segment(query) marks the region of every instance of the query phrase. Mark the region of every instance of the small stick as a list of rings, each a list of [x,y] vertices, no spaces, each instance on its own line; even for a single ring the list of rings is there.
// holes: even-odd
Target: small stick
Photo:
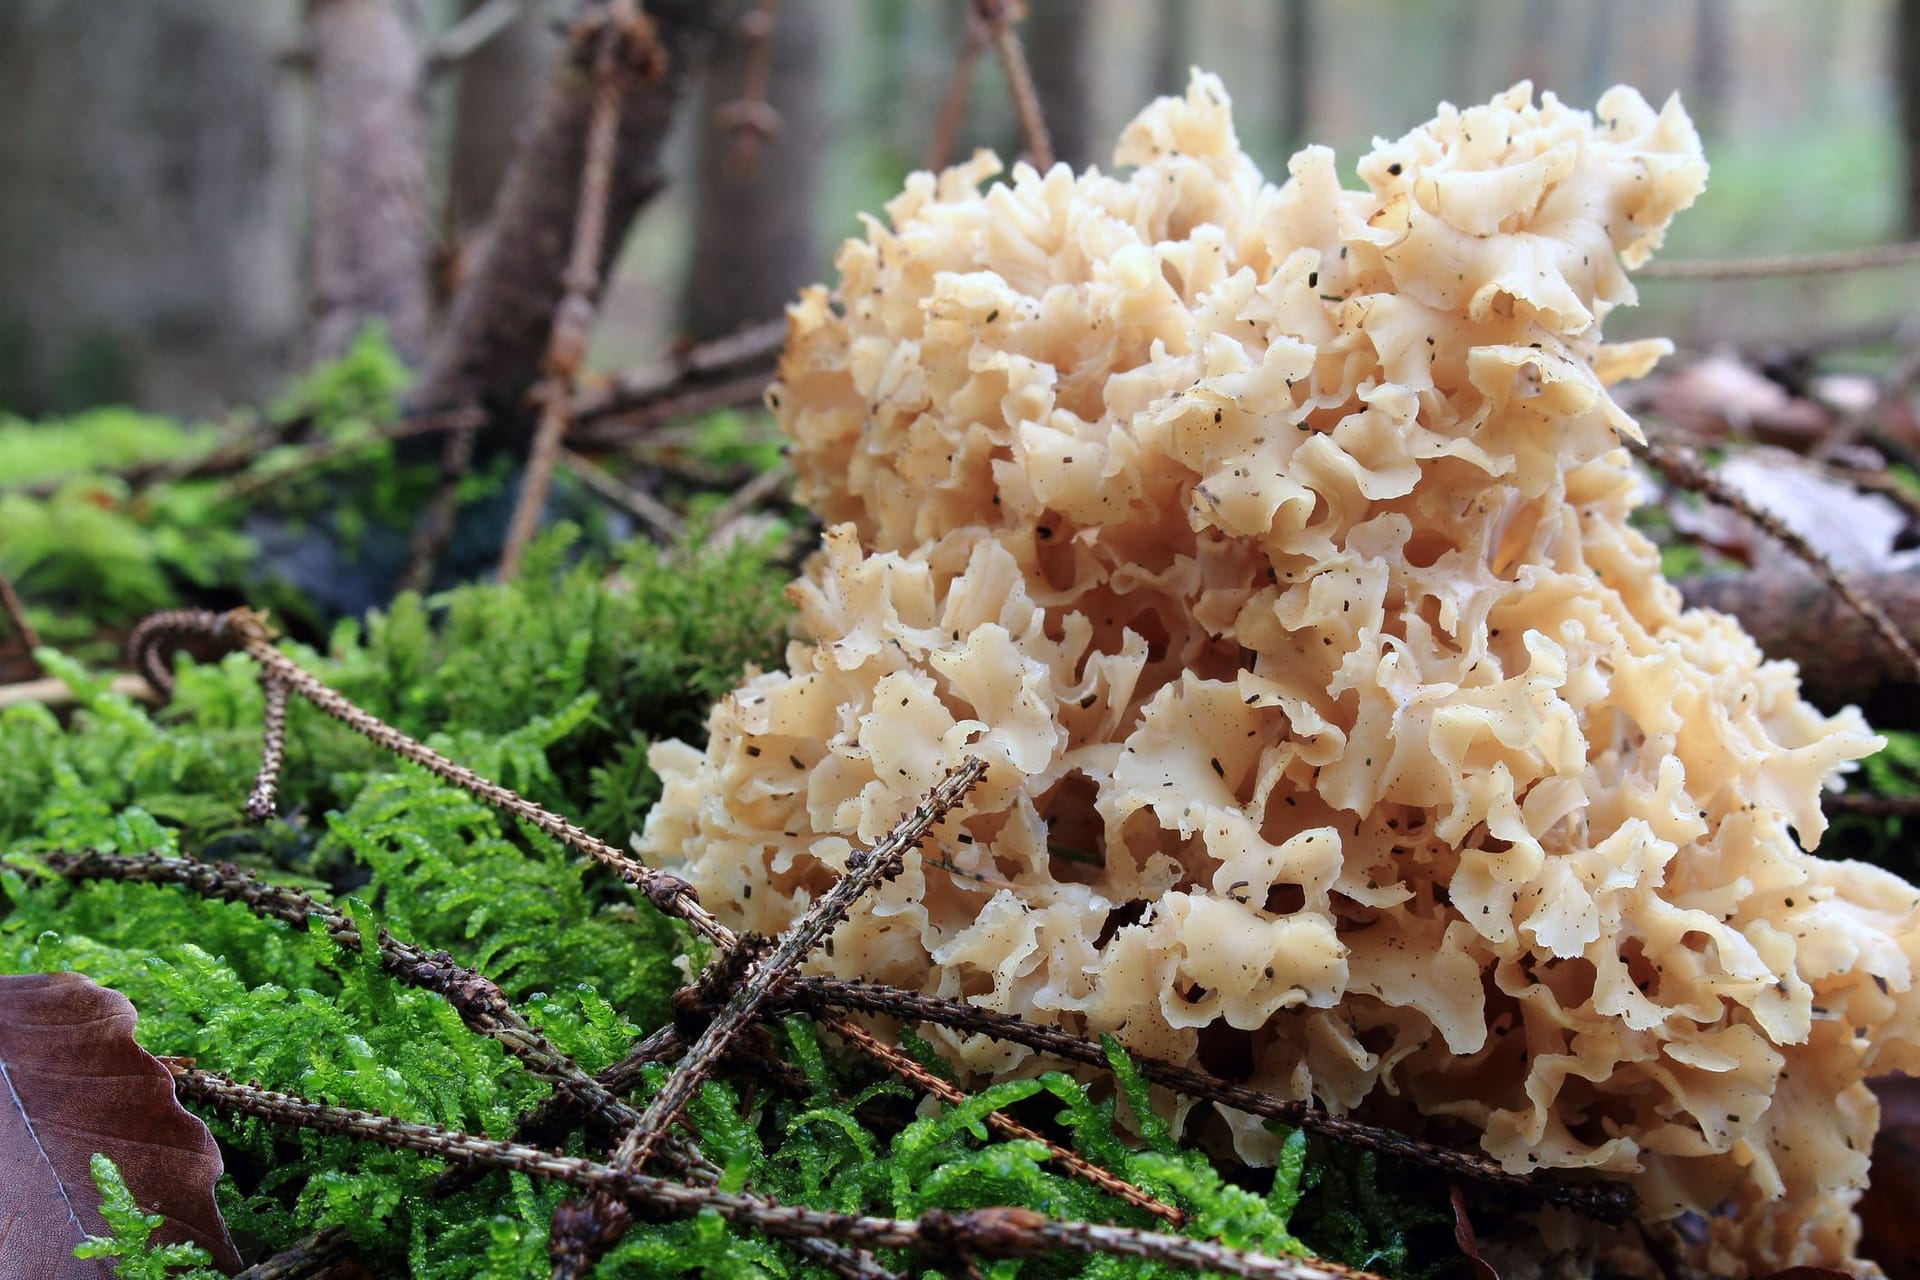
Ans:
[[[570,475],[607,501],[630,514],[651,530],[658,541],[669,543],[678,541],[685,534],[685,525],[678,515],[652,495],[623,484],[577,453],[563,449],[558,454],[559,465]]]
[[[285,725],[288,701],[288,687],[281,681],[263,676],[261,684],[264,699],[262,756],[255,782],[243,806],[245,814],[254,823],[265,823],[275,816],[277,809],[277,782],[284,761]]]
[[[1108,1225],[1060,1222],[1023,1207],[927,1212],[914,1219],[892,1219],[784,1205],[753,1195],[682,1184],[522,1144],[482,1138],[435,1125],[404,1121],[361,1110],[334,1106],[251,1086],[175,1059],[162,1059],[173,1073],[177,1093],[185,1099],[274,1124],[348,1137],[446,1160],[502,1168],[596,1192],[662,1216],[684,1218],[708,1211],[744,1228],[781,1240],[830,1239],[844,1245],[924,1251],[937,1260],[970,1250],[987,1257],[1026,1257],[1061,1251],[1137,1258],[1255,1280],[1367,1280],[1367,1274],[1297,1257],[1265,1255],[1175,1235]]]
[[[779,133],[784,124],[769,100],[773,57],[773,42],[778,0],[759,0],[758,4],[738,21],[740,36],[749,44],[740,96],[719,108],[719,121],[733,136],[726,166],[733,175],[742,176],[751,170],[762,144]]]
[[[452,537],[458,516],[460,486],[470,468],[478,431],[477,425],[455,428],[447,437],[441,452],[439,480],[422,513],[411,538],[405,563],[395,589],[423,594],[430,590],[438,565]]]
[[[309,1280],[326,1275],[335,1265],[353,1257],[354,1247],[350,1236],[344,1228],[336,1226],[306,1236],[275,1255],[240,1272],[233,1280]]]
[[[425,72],[430,76],[445,72],[470,57],[513,24],[525,10],[525,0],[489,0],[449,26],[428,48],[423,60]]]
[[[1920,241],[1907,241],[1856,249],[1729,259],[1653,262],[1633,271],[1634,277],[1644,279],[1746,279],[1779,276],[1824,274],[1878,269],[1920,260]]]
[[[1029,66],[1015,25],[1014,0],[973,0],[1001,63],[1019,122],[1024,146],[1034,167],[1044,173],[1053,167],[1055,156]]]
[[[572,412],[576,423],[585,425],[598,418],[643,409],[697,387],[742,374],[770,370],[783,345],[786,332],[786,319],[777,318],[744,327],[733,333],[690,348],[667,362],[620,377],[612,386],[583,389],[576,395]],[[570,439],[578,439],[578,431],[570,433]]]
[[[1112,1172],[1098,1166],[997,1111],[985,1117],[987,1125],[1002,1137],[1039,1143],[1047,1149],[1051,1159],[1082,1180],[1177,1227],[1185,1223],[1186,1215]],[[953,1107],[966,1102],[966,1093],[926,1069],[912,1058],[887,1045],[846,1018],[824,1020],[823,1028],[837,1035],[889,1071]]]
[[[708,522],[710,530],[707,540],[708,546],[725,541],[723,536],[734,522],[778,491],[793,478],[791,468],[784,462],[769,470],[757,474],[728,497],[712,514]]]
[[[927,168],[938,172],[951,163],[964,117],[977,62],[986,42],[986,34],[975,6],[970,2],[967,7],[966,35],[957,55],[932,135],[927,160]]]
[[[1920,814],[1920,794],[1904,795],[1887,795],[1857,792],[1827,794],[1825,806],[1829,812],[1875,817],[1906,816]]]
[[[30,655],[42,642],[26,616],[24,609],[11,582],[4,572],[0,572],[0,612],[4,612],[9,625],[24,642]],[[38,669],[37,659],[34,668]]]
[[[1770,512],[1753,504],[1705,467],[1691,449],[1654,440],[1642,445],[1626,442],[1630,450],[1662,474],[1671,483],[1739,513],[1789,550],[1850,606],[1903,661],[1913,678],[1920,681],[1920,655],[1877,603],[1804,538]]]

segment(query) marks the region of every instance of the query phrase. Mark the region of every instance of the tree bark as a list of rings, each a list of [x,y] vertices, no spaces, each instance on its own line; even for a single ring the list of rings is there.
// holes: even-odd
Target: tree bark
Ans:
[[[1737,618],[1769,658],[1792,660],[1799,665],[1804,691],[1812,701],[1830,710],[1849,703],[1874,702],[1875,724],[1911,724],[1920,718],[1920,695],[1903,663],[1873,632],[1862,617],[1798,562],[1786,561],[1746,573],[1711,576],[1679,583],[1689,606],[1712,608]],[[1856,581],[1905,635],[1920,642],[1920,571],[1906,570],[1856,576]]]
[[[555,308],[561,299],[577,209],[588,120],[594,95],[590,63],[576,46],[556,65],[534,123],[516,150],[475,268],[456,293],[446,324],[408,406],[417,412],[479,406],[494,424],[484,443],[494,446],[526,441],[535,420],[526,395],[539,378]],[[712,32],[734,6],[702,0],[649,0],[646,9],[665,57],[664,71],[652,81],[635,84],[623,97],[616,159],[610,183],[602,274],[615,259],[638,210],[665,184],[658,165],[671,121],[691,70],[699,65]]]
[[[1920,0],[1896,0],[1894,42],[1896,65],[1895,81],[1899,100],[1900,131],[1905,171],[1905,223],[1908,234],[1920,234]]]
[[[1308,142],[1313,82],[1315,27],[1314,0],[1279,0],[1278,60],[1283,70],[1279,109],[1279,125],[1284,154],[1289,156]]]
[[[1094,7],[1083,0],[1030,0],[1030,12],[1021,30],[1038,97],[1056,159],[1079,171],[1094,160],[1091,118],[1094,92],[1090,53],[1091,27]]]
[[[533,118],[562,43],[551,23],[551,5],[529,4],[508,26],[460,64],[456,79],[446,223],[455,239],[480,230],[487,221],[502,186],[520,134]],[[467,0],[462,9],[471,13],[489,0]]]
[[[817,175],[826,137],[821,76],[825,53],[823,4],[816,0],[781,0],[763,37],[750,30],[766,11],[758,8],[727,29],[715,43],[698,98],[694,249],[682,297],[682,336],[695,343],[708,342],[778,315],[816,271]],[[765,104],[752,97],[757,76],[765,76]],[[754,131],[763,124],[772,126],[766,137]]]
[[[396,352],[411,364],[423,356],[429,319],[431,234],[427,208],[426,132],[418,35],[408,0],[308,0],[308,38],[313,61],[315,154],[312,225],[313,316],[309,355],[317,361],[340,356],[369,321],[381,321]]]
[[[218,0],[143,0],[128,5],[0,0],[0,82],[7,90],[0,122],[0,407],[28,415],[64,412],[111,400],[183,415],[209,415],[271,395],[283,378],[299,328],[298,244],[284,233],[301,185],[291,137],[295,96],[283,90],[274,54],[294,41],[298,28],[283,6]]]

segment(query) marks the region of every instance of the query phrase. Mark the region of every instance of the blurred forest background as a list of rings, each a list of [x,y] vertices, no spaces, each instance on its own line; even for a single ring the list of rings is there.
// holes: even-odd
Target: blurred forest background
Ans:
[[[200,417],[267,398],[316,355],[338,351],[314,272],[315,166],[329,144],[316,103],[309,25],[329,4],[275,0],[0,0],[0,412],[44,417],[110,401]],[[1678,89],[1703,130],[1715,174],[1704,202],[1679,220],[1669,258],[1840,249],[1899,238],[1910,222],[1902,123],[1903,51],[1920,41],[1894,0],[1034,0],[1022,33],[1058,153],[1076,165],[1105,163],[1118,127],[1152,95],[1176,89],[1193,63],[1221,73],[1234,95],[1242,138],[1272,177],[1302,141],[1334,144],[1348,167],[1374,134],[1394,135],[1430,116],[1436,101],[1477,102],[1523,77],[1584,107],[1613,82],[1633,83],[1655,101]],[[727,160],[753,41],[731,30],[713,44],[692,111],[680,111],[663,165],[672,182],[634,226],[603,307],[592,356],[599,368],[622,368],[676,340],[705,341],[773,315],[798,286],[829,271],[832,247],[930,157],[967,29],[966,5],[935,0],[779,0],[767,97],[780,126],[745,177]],[[418,0],[412,30],[424,48],[481,8],[510,26],[427,81],[420,113],[428,163],[413,204],[445,301],[564,38],[565,5]],[[1617,334],[1669,333],[1693,349],[1892,334],[1920,266],[1780,280],[1647,281],[1641,311],[1620,316]],[[1017,125],[993,58],[979,57],[954,146],[1019,151]],[[430,316],[392,326],[401,355],[416,355]]]

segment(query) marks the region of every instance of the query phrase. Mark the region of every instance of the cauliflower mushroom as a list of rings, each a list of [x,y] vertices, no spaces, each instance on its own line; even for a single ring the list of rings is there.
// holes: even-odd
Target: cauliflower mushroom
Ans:
[[[921,173],[837,255],[840,285],[800,296],[770,404],[792,441],[799,494],[831,527],[792,593],[801,629],[785,670],[752,675],[714,709],[706,748],[662,742],[650,756],[666,787],[637,848],[682,872],[731,924],[772,932],[788,922],[966,752],[991,766],[970,808],[843,926],[821,966],[1119,1039],[1131,1050],[1208,1066],[1228,1055],[1256,1087],[1345,1111],[1396,1094],[1421,1115],[1466,1123],[1508,1168],[1592,1169],[1631,1177],[1648,1216],[1717,1211],[1725,1258],[1752,1270],[1853,1259],[1856,1200],[1878,1116],[1864,1076],[1920,1066],[1920,893],[1887,872],[1817,857],[1823,785],[1879,744],[1855,710],[1827,717],[1725,616],[1683,609],[1650,544],[1627,525],[1637,485],[1619,438],[1640,435],[1608,387],[1650,369],[1665,343],[1605,344],[1600,325],[1707,175],[1696,133],[1676,99],[1657,110],[1623,87],[1586,114],[1522,86],[1377,145],[1344,191],[1328,149],[1303,149],[1274,187],[1239,148],[1220,81],[1197,73],[1184,97],[1154,102],[1122,134],[1113,175],[1016,167],[1008,183],[988,153],[939,174]],[[946,1052],[982,1075],[1034,1070],[1025,1049],[949,1034]],[[1242,1157],[1269,1159],[1274,1141],[1253,1118],[1226,1113]]]

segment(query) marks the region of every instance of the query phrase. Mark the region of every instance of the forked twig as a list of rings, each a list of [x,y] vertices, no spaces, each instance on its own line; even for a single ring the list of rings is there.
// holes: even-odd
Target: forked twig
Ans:
[[[445,1128],[322,1103],[246,1085],[175,1059],[163,1059],[174,1074],[176,1092],[186,1099],[270,1123],[366,1140],[450,1161],[482,1164],[564,1183],[664,1217],[685,1218],[706,1211],[752,1231],[786,1241],[827,1238],[863,1247],[901,1249],[927,1254],[930,1260],[957,1259],[962,1250],[988,1257],[1026,1257],[1059,1251],[1129,1257],[1254,1280],[1361,1280],[1366,1274],[1299,1257],[1271,1256],[1159,1232],[1095,1224],[1060,1222],[1023,1207],[928,1212],[910,1220],[854,1215],[780,1204],[755,1195],[685,1185],[522,1144],[481,1138]]]
[[[1904,663],[1913,678],[1920,681],[1920,655],[1878,604],[1808,541],[1773,514],[1751,502],[1704,466],[1691,449],[1655,439],[1643,445],[1627,441],[1627,447],[1674,485],[1737,512],[1781,544],[1815,573],[1829,588],[1851,607]]]
[[[630,487],[604,472],[590,460],[563,448],[558,455],[559,464],[572,477],[607,501],[633,516],[649,528],[658,541],[673,543],[685,534],[685,525],[679,516],[658,499],[642,490]]]
[[[779,134],[783,122],[770,101],[774,37],[778,0],[759,0],[755,7],[741,17],[737,26],[742,39],[748,43],[743,82],[739,96],[721,106],[718,121],[733,137],[727,161],[728,170],[736,176],[750,172],[762,144]]]
[[[745,977],[649,1103],[638,1124],[629,1131],[610,1160],[615,1169],[642,1169],[657,1145],[725,1053],[731,1042],[776,994],[812,950],[843,922],[851,906],[880,883],[899,873],[904,855],[951,813],[986,772],[985,762],[970,756],[955,768],[869,851],[856,851],[849,857],[847,872],[782,934],[766,957],[751,962]],[[624,1232],[625,1223],[603,1196],[570,1221],[589,1225],[591,1230],[562,1233],[560,1216],[556,1214],[553,1244],[556,1278],[581,1275]]]

